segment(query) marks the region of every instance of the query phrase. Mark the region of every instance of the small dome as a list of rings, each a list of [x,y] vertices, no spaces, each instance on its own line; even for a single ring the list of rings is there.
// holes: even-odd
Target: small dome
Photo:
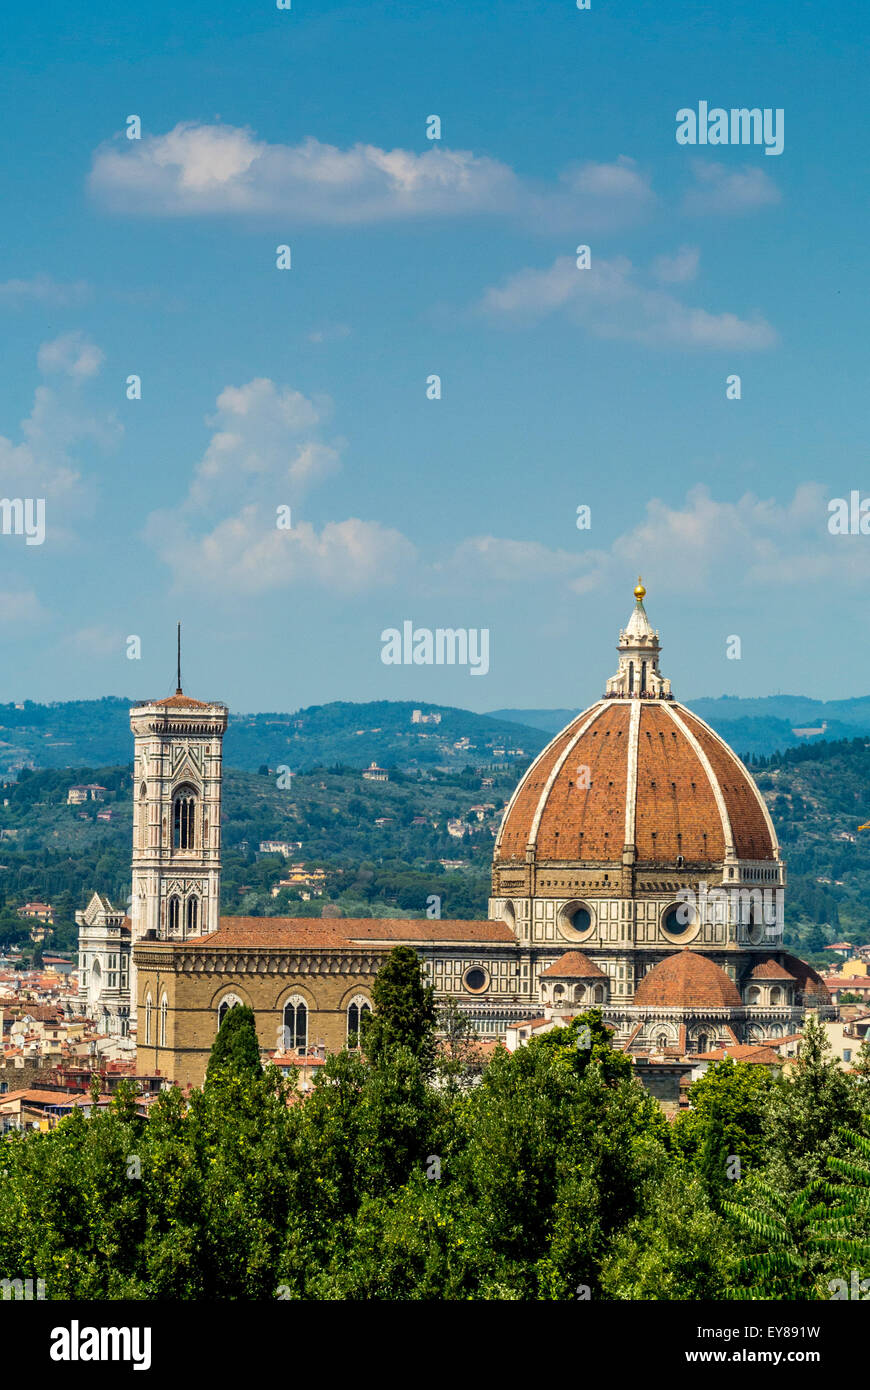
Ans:
[[[559,960],[549,966],[541,972],[541,978],[575,978],[579,979],[606,978],[606,974],[583,953],[579,951],[568,951],[561,956]]]
[[[795,977],[788,970],[773,959],[767,959],[754,966],[749,975],[753,979],[768,979],[785,980],[795,983]]]
[[[742,1007],[742,1001],[735,985],[724,971],[706,956],[684,949],[660,962],[644,976],[637,988],[633,1003],[640,1006],[697,1007]]]

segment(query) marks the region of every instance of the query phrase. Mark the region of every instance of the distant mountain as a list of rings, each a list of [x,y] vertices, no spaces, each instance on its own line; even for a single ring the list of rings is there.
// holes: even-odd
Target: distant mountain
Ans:
[[[870,733],[870,696],[827,702],[800,696],[777,695],[754,698],[726,696],[685,701],[686,705],[712,726],[738,753],[764,756],[793,747],[801,747],[819,740],[835,741]],[[502,709],[491,712],[492,719],[509,720],[553,734],[560,730],[580,711],[561,709],[547,710]]]
[[[579,713],[579,709],[556,709],[520,710],[503,709],[489,712],[489,718],[504,721],[508,721],[552,734],[558,733]]]
[[[382,701],[362,703],[336,702],[286,713],[230,714],[223,758],[228,766],[248,771],[285,764],[295,773],[318,765],[342,763],[354,769],[367,766],[374,761],[384,766],[460,768],[467,764],[505,763],[523,766],[548,741],[539,729],[455,708],[407,702]],[[107,697],[100,700],[0,706],[0,776],[12,774],[22,767],[53,769],[88,766],[127,765],[132,759],[132,736],[129,725],[130,699]],[[428,722],[411,722],[414,709]]]

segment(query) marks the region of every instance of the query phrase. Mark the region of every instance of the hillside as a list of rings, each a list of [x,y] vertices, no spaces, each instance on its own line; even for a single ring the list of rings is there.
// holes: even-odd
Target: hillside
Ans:
[[[337,902],[348,915],[425,915],[430,896],[440,897],[442,915],[485,916],[494,831],[527,758],[515,768],[495,769],[486,763],[458,769],[393,772],[386,783],[364,781],[359,769],[335,764],[300,772],[285,790],[274,773],[225,770],[223,911],[260,915],[318,915],[325,902]],[[787,864],[786,945],[820,964],[830,964],[822,948],[843,936],[856,942],[870,940],[870,833],[856,829],[870,814],[870,744],[862,738],[794,750],[749,764],[772,812]],[[0,895],[8,907],[0,912],[0,946],[28,934],[11,909],[30,900],[52,901],[60,920],[55,944],[71,946],[75,939],[73,916],[96,888],[121,905],[129,895],[132,816],[129,767],[28,771],[3,786],[0,813]],[[295,862],[325,869],[324,895],[305,901],[296,887],[272,898],[271,890]],[[105,788],[103,801],[68,806],[67,789],[78,783],[96,783]],[[287,841],[290,857],[259,853],[261,840]],[[450,834],[447,821],[461,822],[462,837]]]
[[[286,713],[230,714],[224,749],[226,764],[252,772],[263,766],[287,765],[295,772],[336,760],[361,769],[374,761],[384,766],[461,768],[466,762],[516,762],[536,753],[547,741],[540,730],[459,709],[408,702],[381,701],[364,703],[335,702]],[[20,768],[102,767],[128,763],[133,755],[128,713],[134,700],[107,696],[100,700],[44,704],[0,705],[0,776],[14,775]],[[426,716],[440,716],[438,722],[412,723],[414,708]]]
[[[777,695],[759,698],[725,696],[684,701],[686,705],[707,722],[741,755],[768,756],[778,750],[809,745],[824,738],[828,741],[851,738],[858,734],[870,735],[870,696],[824,702],[800,696]],[[553,709],[501,709],[490,712],[490,717],[526,725],[551,735],[559,731],[579,710]],[[797,730],[821,730],[816,734],[801,733]]]

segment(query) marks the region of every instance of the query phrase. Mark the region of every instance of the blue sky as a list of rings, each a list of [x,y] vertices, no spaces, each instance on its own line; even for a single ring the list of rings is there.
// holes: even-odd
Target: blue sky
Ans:
[[[865,640],[870,536],[829,534],[828,501],[870,491],[867,457],[867,16],[861,5],[644,3],[501,3],[232,5],[44,5],[3,19],[0,311],[6,345],[0,387],[0,496],[46,499],[45,543],[0,534],[0,700],[163,695],[172,685],[175,619],[184,620],[186,688],[239,709],[280,709],[335,699],[399,698],[488,707],[581,705],[602,691],[639,569],[677,696],[794,692],[831,699],[870,691],[870,644]],[[489,628],[490,670],[382,664],[381,632],[408,619],[418,627]],[[785,148],[678,146],[675,112],[698,104],[783,109]],[[742,399],[726,401],[726,377],[740,374]],[[276,506],[292,507],[291,530],[276,529]],[[574,249],[589,244],[592,268],[577,270]],[[429,115],[441,116],[442,140],[425,138]],[[426,399],[429,374],[442,377],[442,399]],[[125,398],[129,375],[141,376],[142,400]],[[576,529],[577,505],[591,507],[591,529]],[[292,269],[275,268],[280,244],[291,246]],[[141,140],[126,139],[128,116],[141,117]],[[141,660],[127,659],[127,637],[141,637]],[[741,660],[725,657],[732,635],[741,637]]]

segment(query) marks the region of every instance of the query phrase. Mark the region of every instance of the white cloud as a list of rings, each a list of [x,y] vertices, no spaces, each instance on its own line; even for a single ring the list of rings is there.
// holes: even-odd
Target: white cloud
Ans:
[[[696,278],[700,256],[698,247],[684,246],[671,256],[663,255],[656,258],[652,265],[652,274],[657,281],[668,284],[685,283]]]
[[[544,270],[525,268],[513,274],[500,286],[485,291],[480,307],[493,318],[505,320],[535,319],[560,310],[600,337],[629,340],[655,347],[716,349],[725,348],[762,349],[770,346],[778,340],[775,331],[759,314],[747,320],[730,313],[714,313],[684,304],[671,293],[645,285],[643,276],[625,256],[609,260],[593,255],[590,269],[578,269],[572,257],[560,257]]]
[[[762,498],[749,491],[734,501],[718,501],[703,484],[690,489],[682,503],[673,505],[654,497],[647,502],[642,518],[602,549],[584,548],[577,551],[550,547],[537,542],[485,536],[467,538],[432,569],[463,592],[488,586],[528,590],[541,584],[554,600],[559,595],[618,591],[628,576],[642,572],[646,583],[660,593],[718,596],[726,592],[755,600],[758,594],[797,590],[839,593],[845,588],[865,588],[870,581],[870,547],[865,536],[831,536],[827,529],[829,490],[818,483],[803,483],[788,498]]]
[[[741,214],[762,207],[777,204],[781,198],[780,192],[769,175],[758,166],[748,165],[732,170],[720,163],[698,159],[693,161],[691,168],[696,185],[686,193],[683,202],[683,211],[692,214]]]
[[[47,615],[35,592],[31,590],[20,591],[2,590],[0,594],[0,624],[11,625],[19,623],[30,624],[43,621]]]
[[[239,595],[257,595],[276,589],[310,583],[347,594],[389,583],[414,556],[414,547],[396,530],[357,518],[328,522],[319,530],[298,514],[297,502],[311,488],[339,469],[342,441],[324,441],[318,434],[331,409],[328,399],[314,400],[263,377],[239,387],[227,386],[217,398],[217,413],[208,420],[213,432],[194,472],[187,496],[178,508],[153,513],[146,526],[146,537],[173,571],[176,585]],[[277,507],[291,506],[291,528],[277,527]]]
[[[99,371],[105,356],[98,347],[87,339],[81,331],[71,331],[43,344],[38,351],[38,365],[42,373],[61,372],[78,381],[93,376]]]
[[[343,340],[350,336],[351,330],[347,324],[335,324],[311,331],[308,335],[308,341],[318,344]]]
[[[317,430],[328,414],[332,404],[325,398],[316,401],[289,387],[279,387],[268,378],[257,378],[239,387],[227,386],[217,398],[217,412],[207,420],[214,432],[194,473],[186,507],[203,510],[240,503],[251,498],[274,505],[296,502],[307,488],[339,469],[341,440],[327,443],[315,437]]]
[[[298,224],[352,225],[416,217],[496,213],[514,216],[537,226],[542,223],[597,228],[634,219],[655,202],[648,179],[629,158],[621,157],[612,163],[589,163],[568,167],[551,185],[524,179],[501,160],[433,145],[422,152],[383,148],[360,142],[344,150],[310,137],[295,145],[269,144],[245,128],[182,122],[167,134],[103,144],[95,153],[89,179],[91,191],[112,209],[149,215],[244,214],[288,215]]]
[[[295,521],[290,530],[277,530],[275,516],[252,504],[201,535],[194,534],[181,522],[173,526],[168,516],[152,516],[146,533],[172,568],[177,586],[244,597],[293,586],[312,585],[347,594],[393,584],[404,567],[414,561],[414,546],[396,530],[356,518],[326,523],[319,532],[309,521]]]
[[[0,496],[45,499],[49,534],[52,544],[70,539],[69,522],[89,509],[93,499],[92,481],[81,473],[76,456],[76,445],[85,440],[109,450],[118,442],[122,429],[114,416],[89,410],[83,398],[89,379],[98,368],[103,354],[81,334],[70,334],[42,345],[38,355],[40,369],[56,373],[56,382],[50,386],[41,383],[36,389],[30,414],[21,422],[19,442],[0,434]]]
[[[117,630],[110,629],[104,625],[95,625],[74,631],[64,639],[67,646],[72,647],[79,656],[99,659],[113,656],[120,657],[124,652],[125,635]]]
[[[91,297],[91,288],[84,280],[62,284],[41,272],[27,279],[13,279],[0,283],[0,303],[12,303],[20,301],[32,301],[60,307],[83,304]]]

